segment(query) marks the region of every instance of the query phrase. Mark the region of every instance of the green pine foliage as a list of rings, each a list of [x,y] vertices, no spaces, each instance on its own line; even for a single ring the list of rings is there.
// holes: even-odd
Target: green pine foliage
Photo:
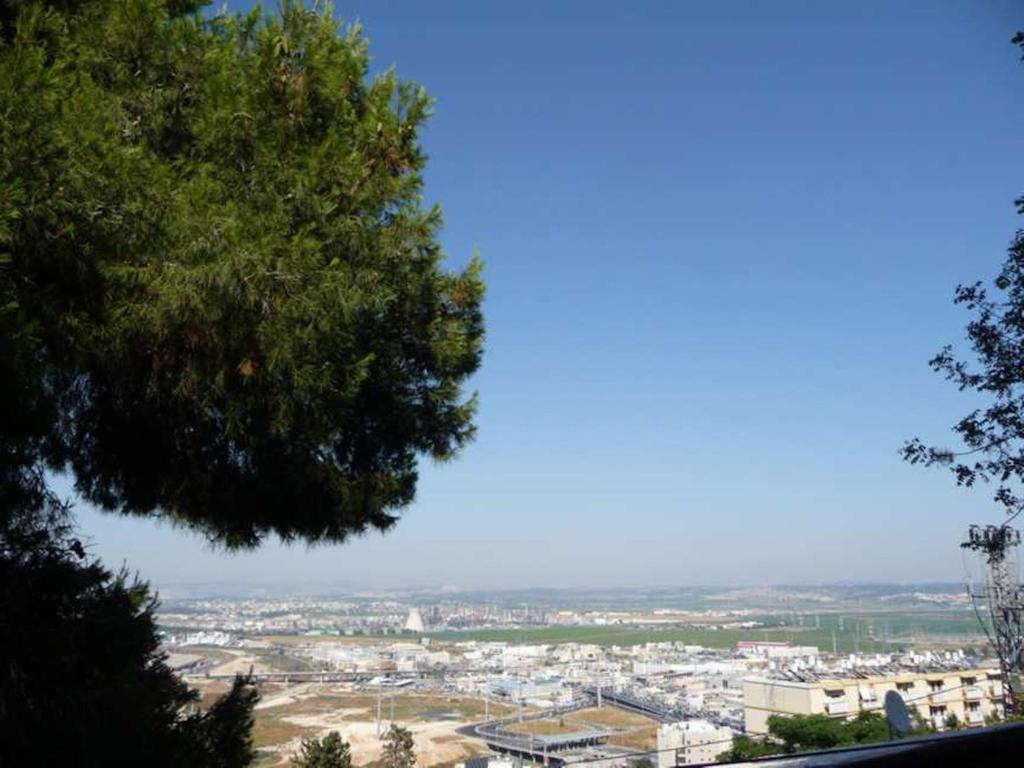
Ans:
[[[418,458],[450,459],[473,436],[475,400],[462,389],[480,362],[483,338],[481,265],[475,258],[461,271],[446,270],[438,240],[440,211],[423,203],[424,156],[417,139],[432,104],[421,88],[388,72],[370,78],[368,47],[358,27],[342,29],[326,6],[316,10],[285,0],[276,14],[207,12],[194,0],[0,0],[0,660],[0,765],[243,766],[254,758],[250,733],[256,693],[243,679],[206,713],[163,661],[147,584],[103,569],[75,538],[70,506],[50,486],[53,472],[67,472],[84,498],[109,512],[160,516],[229,547],[255,547],[266,535],[336,542],[371,528],[388,529],[415,494]]]
[[[298,768],[351,768],[352,763],[349,743],[343,740],[339,732],[333,731],[319,739],[303,739],[299,756],[292,759],[292,765]]]
[[[381,760],[382,768],[414,768],[416,761],[414,749],[414,741],[410,731],[393,723],[384,736],[384,743]]]
[[[155,0],[89,0],[63,3],[2,3],[0,17],[0,264],[3,336],[9,335],[22,389],[46,393],[28,457],[73,471],[79,492],[103,509],[141,515],[160,514],[231,546],[255,546],[266,533],[336,542],[370,527],[387,529],[415,495],[417,457],[449,458],[472,437],[475,401],[462,386],[479,365],[483,334],[479,261],[458,272],[445,271],[439,242],[440,210],[422,203],[424,156],[416,137],[432,106],[423,89],[389,72],[370,78],[368,47],[358,27],[342,29],[329,13],[284,1],[279,16],[182,13],[196,4]]]

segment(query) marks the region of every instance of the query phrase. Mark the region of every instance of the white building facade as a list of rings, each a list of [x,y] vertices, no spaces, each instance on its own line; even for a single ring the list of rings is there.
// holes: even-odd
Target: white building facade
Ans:
[[[687,765],[714,762],[719,754],[730,749],[732,745],[733,732],[729,728],[717,726],[705,720],[689,720],[681,722],[665,724],[659,727],[657,734],[658,768],[672,768],[678,765]]]

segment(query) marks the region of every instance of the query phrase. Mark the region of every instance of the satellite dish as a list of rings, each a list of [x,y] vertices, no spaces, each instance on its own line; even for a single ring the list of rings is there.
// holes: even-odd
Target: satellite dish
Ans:
[[[898,692],[894,690],[890,690],[885,694],[884,704],[886,719],[891,731],[902,737],[910,731],[911,727],[908,711],[905,702]]]

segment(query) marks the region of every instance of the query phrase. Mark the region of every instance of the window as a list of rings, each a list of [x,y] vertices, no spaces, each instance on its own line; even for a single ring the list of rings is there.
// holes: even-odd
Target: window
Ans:
[[[972,676],[968,677],[961,677],[961,681],[962,685],[967,686],[973,686],[976,682],[976,678]]]
[[[896,684],[897,691],[902,692],[909,692],[913,690],[914,686],[914,682],[902,682]]]
[[[933,692],[941,691],[943,687],[943,680],[929,680],[928,683],[930,690]]]

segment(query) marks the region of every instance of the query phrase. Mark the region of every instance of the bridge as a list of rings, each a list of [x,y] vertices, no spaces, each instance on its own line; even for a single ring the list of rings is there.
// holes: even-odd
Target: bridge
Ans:
[[[271,671],[253,672],[248,675],[254,683],[337,682],[372,683],[379,680],[379,685],[397,687],[410,684],[418,679],[444,677],[444,672],[426,670],[357,672],[347,671]],[[215,673],[195,671],[186,673],[182,676],[188,679],[231,680],[236,677],[236,673]]]
[[[527,716],[512,716],[488,721],[459,729],[463,733],[480,739],[494,752],[506,754],[547,765],[560,766],[566,762],[565,752],[603,745],[613,731],[604,728],[586,727],[574,731],[555,734],[525,734],[509,730],[508,726],[517,723],[551,719],[589,707],[590,701],[582,699],[570,705],[534,712]]]
[[[744,723],[732,720],[709,710],[694,710],[683,708],[672,708],[651,699],[639,696],[629,691],[618,691],[595,687],[583,687],[581,692],[596,702],[605,703],[627,711],[643,715],[662,723],[671,723],[694,719],[701,719],[742,732]]]
[[[643,715],[662,723],[676,722],[687,719],[688,715],[683,710],[670,708],[655,701],[638,696],[629,692],[609,690],[598,687],[584,687],[581,692],[596,702],[607,703],[623,710]]]

